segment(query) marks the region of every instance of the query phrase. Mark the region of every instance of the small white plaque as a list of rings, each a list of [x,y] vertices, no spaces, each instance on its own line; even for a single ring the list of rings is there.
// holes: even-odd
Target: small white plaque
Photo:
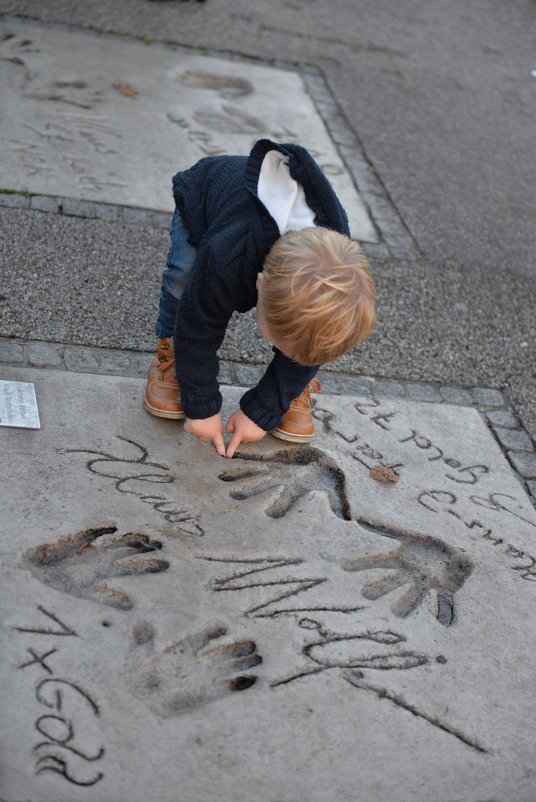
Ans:
[[[0,426],[17,427],[40,429],[40,423],[36,397],[33,383],[0,380]]]

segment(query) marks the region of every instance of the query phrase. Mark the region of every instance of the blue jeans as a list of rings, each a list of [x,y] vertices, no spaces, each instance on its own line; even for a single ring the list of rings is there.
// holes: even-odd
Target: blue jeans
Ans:
[[[171,244],[166,263],[167,267],[163,273],[159,306],[159,312],[155,329],[157,339],[172,337],[174,332],[177,312],[179,301],[182,295],[195,261],[197,251],[188,241],[188,233],[179,214],[176,209],[173,218],[170,231],[171,239]]]

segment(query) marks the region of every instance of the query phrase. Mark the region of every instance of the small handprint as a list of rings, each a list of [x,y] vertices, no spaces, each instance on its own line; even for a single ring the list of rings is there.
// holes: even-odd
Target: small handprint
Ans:
[[[258,678],[249,671],[262,662],[262,657],[257,653],[256,644],[250,640],[240,640],[229,643],[221,643],[220,639],[227,634],[226,626],[214,625],[197,632],[159,651],[155,651],[153,626],[145,621],[136,622],[132,632],[133,645],[128,661],[128,671],[135,695],[148,700],[154,712],[162,716],[178,715],[216,700],[236,691],[242,691],[252,686]],[[213,640],[217,645],[210,646]]]
[[[359,571],[378,568],[391,569],[395,571],[385,577],[366,583],[360,591],[366,599],[374,600],[404,585],[409,584],[408,588],[391,606],[392,613],[400,617],[405,617],[419,606],[431,590],[435,590],[437,594],[437,617],[440,623],[446,626],[450,625],[453,615],[453,596],[461,587],[472,571],[472,565],[464,552],[455,550],[439,540],[429,537],[420,537],[406,533],[393,533],[366,525],[367,529],[385,537],[390,537],[401,541],[400,546],[392,552],[345,560],[340,564],[345,571]]]
[[[199,90],[214,90],[224,99],[230,100],[250,94],[254,91],[252,84],[244,78],[232,76],[206,72],[199,70],[186,70],[178,76],[180,81],[187,86],[193,87]]]
[[[313,448],[278,451],[269,456],[260,456],[247,453],[236,453],[235,458],[252,461],[257,464],[243,465],[227,469],[218,475],[222,481],[237,483],[230,494],[233,499],[246,499],[276,488],[281,488],[279,495],[276,499],[265,511],[267,515],[273,518],[283,517],[299,500],[310,492],[320,490],[326,493],[332,510],[339,517],[345,520],[350,520],[350,511],[345,492],[345,476],[337,465],[321,451]]]
[[[43,544],[26,552],[25,557],[32,571],[40,580],[56,589],[74,596],[90,599],[120,609],[131,609],[134,603],[132,597],[121,589],[108,585],[106,581],[112,578],[161,572],[168,569],[169,561],[155,556],[145,557],[161,549],[162,543],[142,534],[132,532],[116,535],[116,526],[85,530],[60,539],[53,543]]]

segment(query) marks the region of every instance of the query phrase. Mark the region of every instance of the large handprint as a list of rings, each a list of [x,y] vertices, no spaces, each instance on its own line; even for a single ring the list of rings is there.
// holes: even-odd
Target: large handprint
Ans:
[[[266,514],[273,518],[279,518],[285,515],[299,500],[310,492],[319,490],[326,493],[332,510],[339,517],[349,521],[350,515],[349,505],[345,492],[345,478],[343,473],[333,461],[322,452],[313,448],[299,448],[279,451],[269,456],[260,456],[247,453],[237,452],[235,458],[251,461],[249,465],[245,464],[225,470],[218,475],[221,480],[236,483],[230,494],[234,499],[245,499],[280,487],[280,493],[274,502],[265,509]]]
[[[53,543],[43,544],[26,552],[25,557],[32,571],[40,580],[56,589],[74,596],[90,599],[121,609],[130,609],[134,603],[131,596],[119,588],[108,585],[106,579],[166,571],[170,562],[159,557],[144,555],[153,554],[162,548],[162,543],[145,535],[131,532],[116,536],[116,526],[110,526],[86,530],[60,539]]]
[[[133,646],[128,659],[128,674],[135,695],[148,700],[153,710],[161,716],[175,715],[191,710],[234,692],[244,690],[252,686],[258,678],[249,671],[263,661],[257,652],[255,643],[250,640],[240,640],[229,643],[221,643],[220,639],[228,632],[222,625],[213,625],[184,638],[160,651],[155,650],[154,641],[155,633],[153,628],[147,621],[140,621],[133,628]],[[210,646],[213,640],[217,645]]]
[[[371,556],[345,560],[340,564],[345,571],[360,571],[378,568],[395,569],[394,573],[365,584],[361,590],[362,595],[369,599],[374,600],[404,585],[409,584],[408,588],[391,606],[392,613],[403,618],[418,607],[431,590],[435,590],[437,594],[437,609],[436,616],[441,623],[448,626],[453,617],[453,599],[455,592],[459,590],[472,571],[472,565],[464,552],[455,550],[439,540],[428,537],[420,537],[406,533],[389,532],[367,525],[367,529],[381,535],[402,541],[398,548],[386,554],[376,554]]]

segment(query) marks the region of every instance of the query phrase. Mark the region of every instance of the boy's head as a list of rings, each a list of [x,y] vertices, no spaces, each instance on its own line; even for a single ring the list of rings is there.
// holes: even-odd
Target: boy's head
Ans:
[[[258,293],[257,318],[261,333],[291,359],[305,365],[317,365],[337,359],[362,339],[372,333],[375,319],[374,305],[375,291],[368,264],[357,243],[337,232],[320,227],[289,231],[277,240],[265,259],[263,273],[259,274],[257,284]]]

